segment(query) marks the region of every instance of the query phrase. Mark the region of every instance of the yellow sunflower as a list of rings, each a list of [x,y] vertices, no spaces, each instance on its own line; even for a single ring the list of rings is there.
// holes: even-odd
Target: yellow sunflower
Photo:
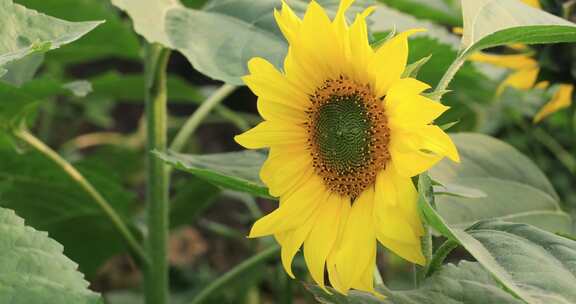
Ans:
[[[486,63],[514,71],[501,83],[496,94],[499,96],[508,86],[519,90],[528,90],[535,88],[546,89],[549,85],[549,81],[542,81],[536,84],[540,70],[539,62],[533,58],[533,54],[528,46],[521,44],[515,44],[508,46],[512,49],[523,53],[508,55],[491,54],[479,52],[471,55],[469,59],[476,62]],[[575,87],[571,84],[560,84],[553,96],[538,112],[533,119],[534,123],[537,123],[555,112],[570,106],[572,102],[572,93]],[[520,0],[528,5],[538,9],[542,9],[539,0]]]
[[[275,211],[257,221],[250,232],[252,238],[273,235],[282,247],[282,262],[288,274],[293,277],[291,266],[293,258],[301,246],[312,278],[323,288],[325,269],[333,287],[343,294],[352,288],[374,292],[373,281],[377,241],[406,260],[422,265],[426,262],[421,251],[420,240],[423,230],[417,209],[417,192],[410,178],[425,171],[446,156],[455,161],[459,161],[457,150],[448,135],[431,123],[448,108],[421,95],[430,86],[412,78],[402,78],[408,56],[408,36],[420,30],[407,31],[392,38],[377,49],[372,49],[368,40],[366,18],[373,10],[372,6],[357,16],[350,26],[344,15],[354,0],[342,0],[333,21],[318,3],[311,1],[302,20],[284,2],[281,11],[275,11],[275,18],[289,45],[282,72],[262,58],[252,58],[248,64],[250,74],[242,79],[258,97],[258,109],[265,121],[234,139],[248,149],[270,148],[269,155],[259,174],[273,196],[279,197],[280,205]]]

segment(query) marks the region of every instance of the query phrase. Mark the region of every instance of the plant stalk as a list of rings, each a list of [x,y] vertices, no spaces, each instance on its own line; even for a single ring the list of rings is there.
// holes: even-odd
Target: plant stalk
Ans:
[[[145,272],[145,295],[147,304],[168,304],[169,292],[168,262],[167,257],[169,226],[169,178],[164,162],[153,155],[152,151],[166,152],[167,138],[167,100],[166,69],[170,54],[169,50],[157,44],[148,45],[145,64],[146,94],[147,144],[147,217],[148,236],[146,243],[146,249],[151,262]]]
[[[89,181],[73,166],[56,152],[39,139],[29,132],[26,128],[23,127],[13,132],[15,136],[48,158],[56,164],[91,197],[108,217],[114,226],[125,240],[133,252],[145,263],[147,262],[147,257],[141,245],[117,212],[111,206],[111,205]]]
[[[446,258],[452,251],[458,247],[458,243],[452,240],[447,240],[437,249],[433,256],[431,260],[428,264],[426,268],[425,276],[428,277],[431,275],[441,267],[443,263]]]
[[[280,248],[278,245],[273,245],[244,261],[214,281],[205,288],[192,300],[190,304],[197,304],[208,303],[204,301],[206,301],[213,293],[227,284],[234,279],[235,279],[242,275],[244,272],[273,257],[276,256]]]
[[[439,101],[448,88],[449,85],[455,76],[457,72],[458,72],[465,62],[468,56],[461,54],[459,54],[452,63],[442,77],[433,93],[429,94],[436,97]]]
[[[176,152],[181,152],[185,146],[188,140],[193,134],[208,114],[238,87],[224,83],[217,91],[201,104],[199,108],[189,117],[172,142],[169,149]]]

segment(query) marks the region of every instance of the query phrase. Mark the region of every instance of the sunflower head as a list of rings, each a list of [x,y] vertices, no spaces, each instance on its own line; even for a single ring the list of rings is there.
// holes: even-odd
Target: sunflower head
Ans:
[[[413,30],[398,34],[374,50],[369,44],[366,21],[373,8],[369,8],[356,16],[352,25],[347,22],[345,14],[353,0],[342,0],[333,21],[318,3],[311,1],[302,20],[285,4],[275,14],[276,21],[290,45],[282,72],[263,59],[254,57],[248,64],[250,74],[242,78],[258,97],[258,109],[265,121],[235,139],[249,149],[269,148],[269,156],[261,170],[260,177],[269,188],[270,194],[279,197],[280,207],[256,222],[251,230],[250,237],[273,235],[282,246],[282,261],[288,274],[292,276],[291,261],[302,245],[305,259],[313,279],[323,288],[326,270],[332,287],[345,294],[351,288],[374,292],[372,279],[375,265],[377,241],[412,263],[425,263],[419,244],[423,231],[416,206],[417,192],[410,178],[427,170],[446,156],[458,162],[458,154],[451,140],[433,121],[445,111],[446,107],[421,95],[429,86],[413,78],[402,78],[408,59],[408,36],[422,30]]]

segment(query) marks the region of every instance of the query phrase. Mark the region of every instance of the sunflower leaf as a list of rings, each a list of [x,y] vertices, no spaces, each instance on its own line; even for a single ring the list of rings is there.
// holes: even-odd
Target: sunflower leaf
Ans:
[[[184,7],[176,0],[113,0],[112,3],[129,14],[132,20],[136,31],[150,42],[155,42],[176,50],[180,51],[197,70],[212,78],[239,85],[243,84],[241,77],[247,74],[246,62],[253,57],[261,57],[266,59],[277,67],[281,68],[287,49],[287,44],[276,24],[273,15],[273,11],[280,8],[282,2],[275,0],[216,0],[208,2],[202,9],[193,9]],[[289,3],[296,13],[302,14],[309,1],[296,0]],[[318,2],[325,7],[331,15],[336,11],[339,1],[331,0],[323,0]],[[352,14],[362,8],[365,1],[357,1],[349,12]]]
[[[84,279],[83,275],[77,271],[77,264],[63,255],[63,246],[49,238],[47,234],[36,230],[24,224],[24,220],[16,215],[12,210],[0,208],[0,233],[2,237],[0,244],[0,303],[46,303],[46,301],[53,303],[99,304],[104,302],[99,295],[88,290],[88,283]]]
[[[430,175],[434,180],[443,185],[448,185],[452,184],[478,190],[486,195],[472,198],[442,195],[436,197],[436,204],[438,212],[448,223],[457,227],[465,228],[479,220],[498,219],[514,222],[528,223],[549,231],[568,233],[572,231],[572,221],[568,214],[562,211],[559,205],[558,196],[549,181],[539,168],[529,159],[508,144],[485,135],[469,133],[459,133],[451,136],[459,151],[461,158],[461,163],[457,164],[444,160],[430,170]]]
[[[464,31],[462,43],[463,56],[487,48],[515,43],[534,44],[569,42],[576,42],[576,24],[570,22],[541,10],[529,6],[517,0],[462,0],[464,23]]]
[[[58,48],[63,45],[75,41],[98,26],[103,21],[83,22],[70,22],[51,17],[26,8],[20,5],[12,3],[12,0],[0,0],[0,68],[5,68],[7,63],[16,61],[28,55],[35,53],[41,53]]]
[[[258,151],[243,151],[241,152],[236,152],[202,155],[187,155],[171,152],[163,153],[155,152],[156,156],[177,169],[188,172],[215,185],[225,188],[248,193],[264,198],[273,199],[268,192],[267,187],[263,184],[258,175],[261,167],[266,157],[266,154]]]
[[[426,19],[443,24],[455,26],[461,25],[461,17],[457,8],[447,4],[446,1],[440,0],[379,0],[379,1],[391,7],[420,19]]]
[[[377,291],[386,297],[386,299],[380,299],[368,293],[356,291],[351,291],[348,296],[342,295],[331,289],[332,294],[327,294],[320,287],[307,285],[308,290],[312,292],[315,297],[320,303],[329,304],[426,304],[453,303],[480,304],[490,303],[507,304],[522,304],[521,300],[515,298],[500,287],[497,282],[477,263],[464,261],[456,265],[450,264],[444,266],[433,275],[425,280],[419,288],[411,290],[391,290],[383,286],[377,286]]]

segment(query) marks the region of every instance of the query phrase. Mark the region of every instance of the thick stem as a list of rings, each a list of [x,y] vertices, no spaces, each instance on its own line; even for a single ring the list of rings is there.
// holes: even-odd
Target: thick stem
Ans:
[[[43,154],[57,165],[73,180],[92,198],[109,218],[114,226],[125,240],[131,249],[143,262],[147,261],[144,250],[133,234],[116,211],[112,208],[110,204],[78,170],[43,142],[37,138],[26,129],[22,128],[14,132],[15,136],[26,143],[37,151]]]
[[[166,68],[170,54],[169,50],[157,44],[148,46],[145,65],[146,81],[146,102],[147,136],[147,215],[148,236],[146,246],[151,265],[145,270],[146,304],[168,304],[168,291],[169,287],[167,254],[169,227],[169,208],[168,203],[169,179],[164,162],[153,155],[152,151],[166,152],[167,111]]]
[[[237,88],[236,86],[225,84],[206,100],[201,105],[189,118],[185,123],[176,136],[170,146],[170,150],[177,152],[181,152],[189,138],[190,138],[206,116],[210,113],[212,109],[218,105]]]
[[[244,261],[220,277],[205,288],[192,300],[190,304],[197,304],[208,303],[204,301],[206,301],[213,293],[227,284],[234,279],[238,278],[248,270],[257,265],[264,262],[270,258],[274,257],[280,249],[278,245],[273,245],[248,259]]]

